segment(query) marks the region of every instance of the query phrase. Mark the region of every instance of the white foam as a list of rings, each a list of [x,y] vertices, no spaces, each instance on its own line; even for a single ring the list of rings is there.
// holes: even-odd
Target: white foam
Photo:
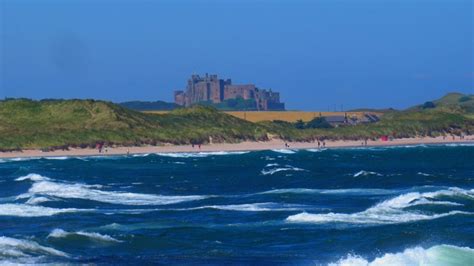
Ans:
[[[287,149],[272,149],[273,153],[274,152],[285,154],[295,154],[296,152],[295,150]]]
[[[28,175],[16,178],[15,181],[23,181],[27,180],[34,181],[43,181],[52,180],[47,177],[42,176],[38,174],[32,173],[28,174]]]
[[[353,177],[365,176],[374,175],[378,176],[382,176],[382,174],[375,172],[362,170],[358,172],[353,175]]]
[[[353,195],[386,195],[396,193],[392,190],[383,189],[365,188],[358,188],[336,189],[319,189],[297,188],[292,188],[288,189],[278,189],[266,191],[257,194],[330,194]]]
[[[106,203],[128,205],[163,205],[204,199],[210,196],[200,196],[196,195],[182,196],[167,196],[148,194],[133,193],[116,191],[106,191],[94,189],[95,185],[73,184],[62,183],[50,181],[38,181],[40,182],[35,182],[26,194],[19,195],[17,198],[21,198],[37,196],[45,196],[69,199],[80,199],[97,201]]]
[[[91,211],[86,209],[65,208],[59,209],[61,208],[53,208],[23,204],[9,203],[7,204],[0,204],[0,216],[7,216],[28,217],[32,217],[51,216],[64,213],[71,213],[78,212]]]
[[[321,152],[327,150],[327,148],[322,148],[314,149],[316,148],[312,149],[306,149],[306,151],[311,152]]]
[[[216,152],[206,152],[180,153],[156,153],[156,155],[168,157],[177,158],[201,158],[211,156],[216,156],[235,155],[239,155],[249,153],[249,151],[240,151],[230,152],[222,151],[218,151]]]
[[[434,175],[422,172],[418,172],[417,175],[428,176],[426,177],[430,176],[434,176]]]
[[[473,265],[474,259],[474,250],[467,247],[460,247],[449,245],[437,245],[427,249],[420,247],[409,248],[399,253],[386,253],[382,256],[374,259],[373,261],[369,261],[360,256],[350,255],[334,263],[328,264],[331,266],[383,266],[387,265],[394,266],[421,265],[442,266],[450,266]]]
[[[72,232],[68,232],[61,229],[54,229],[48,236],[48,238],[65,238],[71,236],[80,236],[89,238],[96,241],[111,242],[124,242],[122,241],[114,238],[108,235],[94,232],[86,232],[82,231]]]
[[[261,172],[262,175],[272,175],[278,172],[287,171],[307,171],[307,170],[289,165],[285,165],[284,167],[275,168],[266,170],[267,169],[262,169]],[[277,165],[276,163],[275,165]]]
[[[41,204],[42,203],[51,201],[51,199],[44,197],[36,197],[32,196],[34,197],[29,198],[26,203],[26,204],[33,205]]]
[[[202,206],[193,208],[181,209],[182,210],[189,210],[208,209],[212,209],[232,211],[247,211],[251,212],[272,211],[290,211],[301,210],[302,206],[301,205],[287,204],[281,204],[269,202],[267,203],[255,203],[245,204],[223,205],[214,205]]]
[[[457,188],[449,188],[451,189],[425,193],[413,192],[407,193],[387,200],[377,204],[376,205],[361,212],[349,214],[343,213],[310,214],[305,212],[290,216],[286,220],[290,222],[315,223],[331,223],[335,222],[355,224],[393,224],[436,219],[448,216],[461,214],[470,215],[474,213],[460,211],[456,210],[442,213],[423,213],[418,211],[408,210],[405,208],[421,205],[438,205],[461,206],[461,204],[449,201],[441,201],[435,200],[436,197],[447,196],[453,196],[473,197],[473,190],[465,190]]]
[[[61,251],[57,250],[53,248],[42,246],[37,243],[33,241],[13,238],[2,236],[0,238],[0,257],[28,257],[31,255],[50,255],[62,257],[69,257],[69,255]]]

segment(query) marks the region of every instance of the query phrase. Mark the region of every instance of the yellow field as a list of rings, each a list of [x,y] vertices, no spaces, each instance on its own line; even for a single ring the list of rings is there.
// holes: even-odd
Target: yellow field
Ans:
[[[253,122],[265,121],[280,120],[290,122],[295,122],[300,119],[306,122],[320,116],[344,116],[346,112],[315,112],[293,111],[261,111],[257,112],[231,111],[226,113],[245,120]],[[350,118],[354,116],[359,117],[363,116],[364,112],[347,112],[347,114]]]
[[[300,119],[306,122],[311,120],[319,116],[344,116],[345,112],[316,112],[294,111],[231,111],[226,111],[225,113],[229,114],[242,119],[253,122],[265,121],[280,120],[290,122],[295,122]],[[348,117],[360,117],[364,115],[364,112],[347,112]],[[148,113],[152,113],[161,114],[167,113],[169,111],[148,111]]]

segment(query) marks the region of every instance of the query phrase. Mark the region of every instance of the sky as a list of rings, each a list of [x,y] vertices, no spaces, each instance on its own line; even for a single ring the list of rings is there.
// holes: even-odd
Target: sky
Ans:
[[[192,74],[216,73],[223,78],[231,78],[234,83],[254,83],[258,86],[280,92],[288,110],[344,110],[361,107],[380,108],[404,108],[440,97],[449,92],[474,93],[474,1],[470,0],[279,0],[170,0],[164,1],[126,0],[0,0],[0,97],[55,98],[94,98],[118,102],[130,100],[173,100],[173,90],[185,88],[187,78]]]

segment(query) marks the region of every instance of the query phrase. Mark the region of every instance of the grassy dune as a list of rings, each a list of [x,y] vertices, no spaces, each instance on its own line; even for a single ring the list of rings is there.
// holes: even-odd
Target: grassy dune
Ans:
[[[372,124],[324,129],[299,129],[292,123],[281,120],[293,121],[298,119],[311,120],[315,113],[295,112],[267,112],[261,113],[247,112],[247,119],[265,120],[272,119],[280,121],[264,121],[253,123],[211,108],[199,106],[158,113],[144,113],[133,111],[109,102],[90,100],[51,100],[35,101],[24,99],[17,99],[0,101],[0,150],[10,150],[32,148],[48,148],[57,149],[71,147],[92,147],[99,142],[124,146],[139,145],[160,145],[166,143],[176,144],[207,143],[211,137],[214,142],[238,142],[248,140],[267,140],[269,135],[292,141],[310,141],[317,138],[336,139],[349,139],[376,138],[382,135],[390,135],[395,137],[432,136],[447,134],[474,133],[473,102],[470,96],[461,95],[451,96],[436,101],[429,109],[418,106],[405,111],[391,112],[384,114],[380,122]],[[303,119],[302,114],[309,116]]]

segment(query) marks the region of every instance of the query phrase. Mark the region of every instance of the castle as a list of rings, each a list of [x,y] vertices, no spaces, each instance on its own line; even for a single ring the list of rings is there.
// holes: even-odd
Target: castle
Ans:
[[[192,75],[187,84],[185,91],[181,90],[175,91],[174,94],[175,103],[181,106],[187,107],[202,102],[210,102],[214,104],[222,103],[227,100],[241,98],[245,100],[255,100],[255,110],[263,111],[266,110],[284,110],[285,108],[284,103],[280,103],[280,94],[271,90],[258,89],[254,84],[232,84],[231,79],[219,79],[217,75],[209,75],[207,74],[203,77],[196,75]]]

